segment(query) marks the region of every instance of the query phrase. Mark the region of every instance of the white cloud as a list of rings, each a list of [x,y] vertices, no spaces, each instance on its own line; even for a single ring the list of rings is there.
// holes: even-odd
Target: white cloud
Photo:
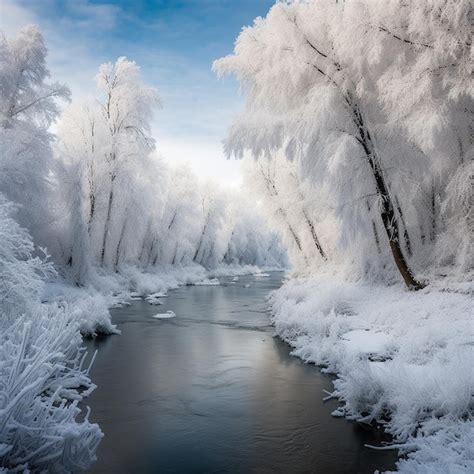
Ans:
[[[37,24],[38,20],[33,12],[11,0],[1,0],[0,5],[0,29],[8,36],[14,35],[20,29],[24,26],[30,24]]]
[[[83,27],[88,27],[95,28],[99,26],[104,29],[110,29],[116,26],[119,14],[121,10],[118,6],[110,4],[96,4],[92,3],[87,0],[69,0],[67,3],[67,8],[74,17],[75,26],[77,27],[78,23]]]

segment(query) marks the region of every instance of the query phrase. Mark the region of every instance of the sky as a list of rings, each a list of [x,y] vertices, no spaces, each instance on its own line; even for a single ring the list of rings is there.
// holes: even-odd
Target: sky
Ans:
[[[37,23],[45,36],[49,50],[48,61],[52,79],[66,83],[71,89],[74,100],[95,93],[94,77],[100,64],[114,61],[123,55],[140,65],[145,82],[157,88],[162,102],[162,109],[156,114],[153,124],[153,135],[156,139],[158,152],[170,163],[188,162],[193,170],[202,178],[210,177],[233,186],[240,182],[239,163],[233,159],[227,161],[222,150],[222,142],[232,121],[242,106],[238,83],[231,76],[219,80],[211,69],[213,60],[232,53],[234,42],[243,26],[252,24],[254,18],[265,15],[275,0],[124,0],[107,2],[90,0],[0,0],[0,28],[9,36],[26,24]]]

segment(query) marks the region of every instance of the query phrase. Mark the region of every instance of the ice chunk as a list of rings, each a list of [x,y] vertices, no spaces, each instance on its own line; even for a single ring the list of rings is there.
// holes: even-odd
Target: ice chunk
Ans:
[[[153,318],[158,319],[169,319],[175,317],[176,317],[176,315],[173,311],[169,310],[164,313],[159,313],[153,316]]]
[[[146,298],[148,300],[150,297],[151,299],[158,298],[163,298],[168,296],[166,291],[159,291],[161,292],[156,292],[148,295]]]
[[[197,286],[218,286],[220,285],[220,281],[216,278],[210,279],[206,278],[206,279],[193,283]]]
[[[157,298],[146,298],[147,302],[151,305],[162,305],[163,303],[163,301],[161,299]]]

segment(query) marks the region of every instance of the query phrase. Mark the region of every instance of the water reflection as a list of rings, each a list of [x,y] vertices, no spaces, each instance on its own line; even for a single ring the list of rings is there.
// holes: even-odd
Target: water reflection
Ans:
[[[269,291],[280,286],[282,274],[272,274],[270,278],[242,277],[237,283],[219,287],[184,287],[170,293],[165,305],[157,307],[141,302],[114,311],[114,320],[122,330],[122,335],[89,343],[100,351],[91,376],[99,387],[90,398],[93,420],[100,424],[106,435],[98,450],[98,461],[90,472],[103,473],[230,473],[270,472],[367,473],[394,467],[395,454],[390,452],[375,452],[363,447],[364,443],[378,443],[379,432],[362,430],[357,425],[329,416],[336,404],[322,402],[323,389],[331,390],[331,380],[312,367],[289,355],[289,348],[273,336],[265,308],[265,298]],[[168,320],[152,319],[153,314],[173,310],[178,317]]]

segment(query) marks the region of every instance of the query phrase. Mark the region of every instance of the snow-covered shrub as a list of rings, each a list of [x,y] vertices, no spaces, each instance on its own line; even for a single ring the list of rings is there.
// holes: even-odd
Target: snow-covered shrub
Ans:
[[[100,427],[88,421],[88,413],[84,416],[78,403],[95,388],[88,376],[88,371],[81,366],[84,356],[78,326],[69,315],[69,308],[60,309],[40,304],[37,310],[20,316],[12,323],[2,329],[0,337],[0,422],[0,465],[9,469],[46,469],[50,472],[69,472],[87,469],[95,459],[95,450],[102,437]]]
[[[21,314],[31,302],[40,300],[44,285],[42,277],[54,275],[54,269],[51,264],[46,262],[38,256],[33,257],[34,247],[29,233],[18,225],[16,221],[9,216],[15,211],[15,206],[7,201],[4,196],[0,193],[0,295],[2,315],[3,319],[9,317],[12,313]]]
[[[51,265],[40,258],[33,256],[33,246],[29,234],[11,218],[12,207],[0,194],[0,413],[0,469],[23,471],[45,469],[49,472],[69,472],[87,469],[94,459],[94,452],[102,436],[99,426],[90,422],[78,403],[95,388],[89,378],[88,370],[83,367],[84,351],[74,308],[67,305],[48,304],[40,303],[43,290],[43,277],[53,272]]]

